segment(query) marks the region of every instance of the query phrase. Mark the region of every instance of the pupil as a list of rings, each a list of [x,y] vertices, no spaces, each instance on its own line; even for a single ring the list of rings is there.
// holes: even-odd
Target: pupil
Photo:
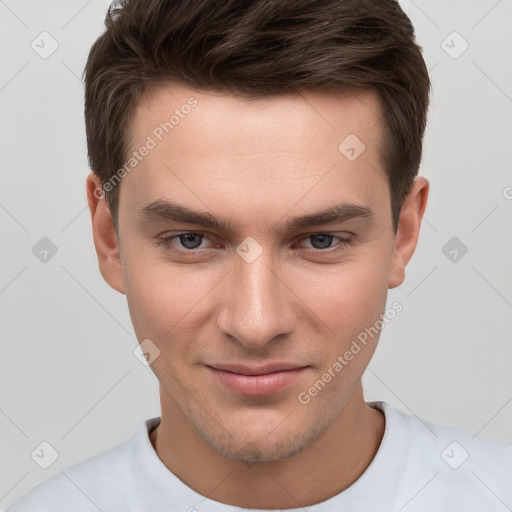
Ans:
[[[320,249],[328,248],[332,242],[333,236],[334,235],[319,234],[321,235],[313,235],[312,238],[312,244],[315,248]],[[320,247],[316,247],[314,241],[314,240],[318,240],[319,239],[321,240],[320,245]],[[323,238],[323,243],[322,241]]]
[[[189,234],[184,234],[180,235],[180,241],[185,248],[190,249],[194,249],[198,247],[201,243],[202,239],[202,235],[191,233]],[[198,243],[194,243],[193,239],[194,237],[199,238],[199,242]]]

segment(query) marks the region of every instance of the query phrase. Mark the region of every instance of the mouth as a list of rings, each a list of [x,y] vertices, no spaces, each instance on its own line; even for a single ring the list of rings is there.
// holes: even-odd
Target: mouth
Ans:
[[[205,365],[221,385],[233,392],[250,396],[265,396],[274,394],[284,389],[293,383],[306,371],[309,366],[299,366],[295,364],[283,363],[275,363],[262,366],[249,366],[233,364],[225,364]]]

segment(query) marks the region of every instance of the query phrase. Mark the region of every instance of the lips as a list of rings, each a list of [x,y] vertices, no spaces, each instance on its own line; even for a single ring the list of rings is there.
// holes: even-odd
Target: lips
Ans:
[[[231,391],[237,393],[252,396],[263,396],[275,394],[289,386],[294,382],[307,370],[308,366],[301,366],[296,364],[286,363],[273,363],[261,366],[251,366],[236,364],[223,364],[207,365],[207,367],[219,383]]]
[[[216,369],[238,374],[255,376],[268,374],[276,372],[292,370],[304,367],[300,365],[289,363],[273,363],[262,366],[249,366],[237,364],[214,364],[210,366]]]

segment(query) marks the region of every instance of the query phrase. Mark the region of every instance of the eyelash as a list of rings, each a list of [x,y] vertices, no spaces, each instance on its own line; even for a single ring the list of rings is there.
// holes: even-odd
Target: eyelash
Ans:
[[[172,235],[165,235],[157,238],[157,245],[176,252],[183,253],[189,253],[191,254],[211,251],[209,249],[176,249],[170,246],[173,241],[183,235],[200,235],[207,239],[208,239],[204,232],[182,232]],[[341,252],[354,243],[353,237],[347,238],[342,237],[328,233],[320,232],[308,235],[302,238],[300,241],[319,235],[324,235],[331,236],[339,241],[341,248],[337,248],[317,249],[313,248],[307,250],[314,254],[331,254]]]

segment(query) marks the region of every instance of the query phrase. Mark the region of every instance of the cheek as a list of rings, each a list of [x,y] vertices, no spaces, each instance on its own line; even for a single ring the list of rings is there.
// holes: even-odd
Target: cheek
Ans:
[[[173,386],[174,380],[169,378],[169,374],[178,377],[183,373],[184,361],[192,361],[198,333],[195,320],[201,315],[200,300],[207,290],[202,290],[196,279],[185,279],[181,271],[170,264],[140,265],[137,271],[130,271],[125,278],[128,284],[125,288],[130,315],[136,336],[139,342],[148,339],[158,347],[159,355],[151,364],[152,369],[159,380]],[[190,383],[188,387],[192,390],[194,386]],[[173,388],[175,393],[180,390]]]
[[[388,276],[386,272],[386,262],[381,260],[373,262],[369,261],[363,263],[351,262],[332,270],[319,277],[318,272],[310,274],[302,274],[300,287],[302,291],[298,294],[323,323],[337,343],[346,343],[367,327],[374,324],[384,310],[386,305]]]
[[[216,274],[206,271],[201,271],[164,260],[164,256],[157,258],[134,248],[132,252],[127,248],[128,255],[123,266],[123,275],[127,300],[131,317],[138,339],[148,338],[158,340],[163,344],[166,339],[177,338],[187,338],[189,332],[193,332],[198,320],[203,314],[203,310],[207,303],[206,294],[219,278]]]

